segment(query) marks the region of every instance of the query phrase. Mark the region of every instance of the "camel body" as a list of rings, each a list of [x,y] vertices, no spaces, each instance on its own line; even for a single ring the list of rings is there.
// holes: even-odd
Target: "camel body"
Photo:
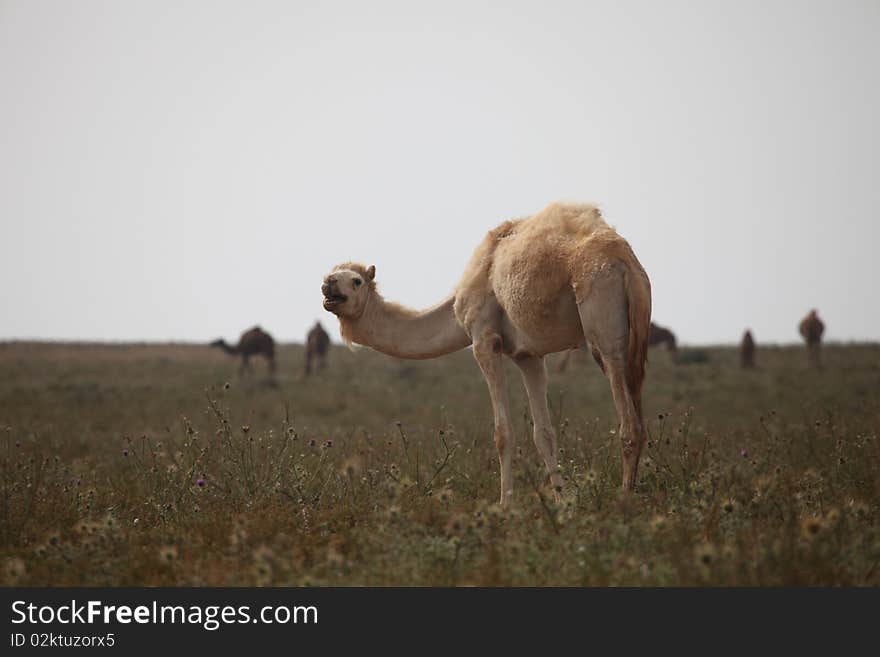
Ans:
[[[275,345],[273,337],[258,326],[255,326],[241,334],[237,345],[231,346],[222,339],[218,339],[211,343],[211,347],[217,347],[229,355],[236,355],[241,357],[241,363],[238,372],[240,376],[252,370],[250,358],[257,355],[262,356],[267,360],[270,376],[274,376],[275,370]]]
[[[655,323],[651,322],[649,336],[649,346],[653,346],[661,344],[665,344],[670,353],[675,354],[677,351],[677,341],[674,333],[670,330]]]
[[[554,205],[527,219],[506,222],[489,233],[477,249],[456,290],[454,309],[457,319],[473,338],[473,328],[493,324],[503,339],[504,352],[517,357],[528,355],[539,357],[583,345],[587,341],[578,307],[593,291],[593,287],[620,283],[634,264],[645,275],[626,242],[603,221],[599,212],[590,206]]]
[[[375,268],[353,263],[340,264],[324,281],[325,308],[338,316],[343,339],[401,358],[433,358],[473,345],[473,353],[488,383],[495,419],[495,440],[501,466],[501,503],[506,506],[512,494],[512,459],[515,444],[501,358],[508,355],[519,368],[528,393],[534,424],[534,441],[543,458],[555,491],[561,491],[562,481],[557,468],[555,435],[547,409],[545,355],[587,344],[608,376],[620,422],[623,457],[623,489],[633,488],[641,448],[646,438],[641,412],[641,392],[648,340],[651,306],[650,281],[626,241],[604,222],[597,208],[585,205],[553,204],[532,217],[505,222],[490,232],[477,248],[452,296],[427,311],[416,312],[385,301],[375,288]]]
[[[818,317],[817,311],[814,309],[798,324],[799,333],[806,342],[809,362],[815,367],[821,367],[820,353],[822,337],[825,329],[824,323]]]
[[[824,323],[819,319],[816,311],[814,310],[799,323],[799,332],[808,345],[816,345],[820,343],[824,332]]]
[[[330,344],[330,338],[319,322],[316,322],[307,335],[305,350],[305,372],[306,376],[310,375],[314,368],[314,362],[320,370],[326,366],[326,357]]]
[[[750,330],[746,330],[740,344],[740,360],[741,368],[746,369],[752,369],[755,365],[755,352],[756,346],[752,334]]]

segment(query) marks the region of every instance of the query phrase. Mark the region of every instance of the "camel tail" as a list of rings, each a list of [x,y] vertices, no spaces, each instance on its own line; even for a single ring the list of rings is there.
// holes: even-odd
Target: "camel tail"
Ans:
[[[641,402],[641,389],[645,374],[650,327],[651,311],[651,291],[650,282],[646,273],[633,255],[625,261],[626,270],[624,280],[628,306],[629,335],[626,374],[626,382],[638,414],[642,417]]]

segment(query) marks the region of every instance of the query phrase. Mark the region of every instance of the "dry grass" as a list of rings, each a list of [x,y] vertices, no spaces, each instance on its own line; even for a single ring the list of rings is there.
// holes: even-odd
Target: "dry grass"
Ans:
[[[432,362],[400,362],[369,351],[331,350],[329,370],[309,382],[301,380],[303,349],[293,346],[280,349],[280,388],[235,380],[236,362],[204,347],[177,345],[90,346],[12,343],[0,345],[0,583],[30,585],[143,585],[362,584],[385,585],[877,585],[880,581],[880,346],[829,347],[824,372],[809,371],[802,349],[760,349],[758,372],[740,372],[733,349],[701,349],[708,360],[674,368],[663,351],[652,351],[644,400],[652,436],[634,497],[619,496],[620,466],[610,394],[599,370],[585,360],[552,377],[550,401],[559,436],[566,487],[564,504],[554,505],[545,489],[546,475],[531,441],[526,401],[515,373],[509,370],[518,441],[516,508],[506,513],[497,509],[498,468],[491,437],[491,414],[484,382],[467,351]]]

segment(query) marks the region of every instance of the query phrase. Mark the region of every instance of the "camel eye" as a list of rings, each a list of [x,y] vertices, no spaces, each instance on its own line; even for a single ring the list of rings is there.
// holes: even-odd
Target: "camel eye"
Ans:
[[[359,287],[362,283],[362,280],[360,279],[354,279],[354,281],[353,282],[355,287]]]

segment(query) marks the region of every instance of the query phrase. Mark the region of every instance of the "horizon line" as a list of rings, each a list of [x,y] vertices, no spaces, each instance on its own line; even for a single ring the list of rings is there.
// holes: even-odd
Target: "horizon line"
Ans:
[[[130,339],[93,339],[71,338],[0,338],[0,347],[19,344],[46,345],[89,346],[200,346],[210,347],[210,343],[192,340]],[[821,342],[823,346],[865,346],[880,345],[880,339],[833,339]],[[738,347],[740,342],[678,342],[679,348],[719,348]],[[756,342],[756,346],[783,348],[788,347],[804,347],[803,341],[782,342],[776,341]],[[277,345],[304,346],[305,341],[289,340],[276,340]],[[336,346],[347,347],[344,342],[331,338],[331,343]],[[568,350],[563,350],[554,353],[563,353]],[[370,348],[367,344],[359,346]]]

